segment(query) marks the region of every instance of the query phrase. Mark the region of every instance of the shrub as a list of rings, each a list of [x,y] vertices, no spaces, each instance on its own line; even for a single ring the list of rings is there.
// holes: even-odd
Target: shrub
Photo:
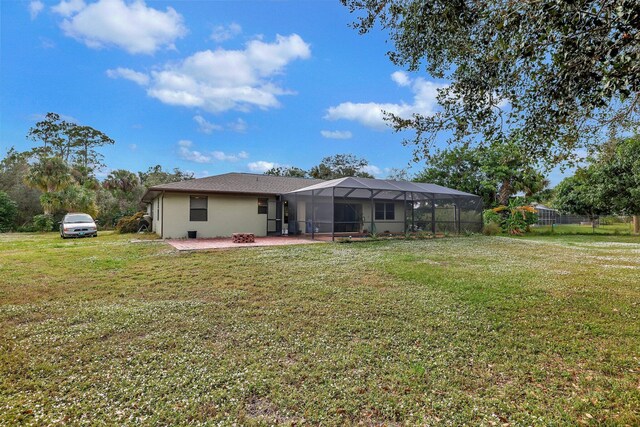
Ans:
[[[538,216],[535,208],[524,204],[524,200],[520,198],[511,199],[508,206],[503,205],[483,212],[483,218],[485,225],[492,223],[496,223],[501,227],[503,231],[516,235],[520,235],[526,232],[530,231],[530,225],[534,224],[538,221]]]
[[[488,209],[483,211],[483,221],[485,225],[491,223],[495,223],[499,225],[503,222],[503,218],[499,213],[492,209]]]
[[[17,203],[9,198],[8,194],[0,190],[0,232],[5,232],[9,231],[13,229],[14,223],[15,218],[17,214]]]
[[[485,235],[490,236],[499,234],[502,230],[499,224],[495,222],[489,222],[485,224],[481,232]]]
[[[53,216],[49,214],[41,214],[33,217],[33,231],[44,232],[54,231],[54,224],[55,222]]]
[[[143,218],[145,214],[144,212],[138,212],[131,216],[126,216],[119,219],[117,223],[115,228],[118,233],[136,233],[140,227],[140,223]]]

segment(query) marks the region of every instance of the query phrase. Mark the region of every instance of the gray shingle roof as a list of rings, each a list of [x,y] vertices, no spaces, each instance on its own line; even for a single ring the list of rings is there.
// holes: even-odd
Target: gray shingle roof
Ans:
[[[479,197],[474,195],[434,184],[352,177],[342,178],[327,181],[316,179],[285,177],[244,173],[229,173],[220,175],[159,185],[149,188],[143,197],[143,201],[149,202],[163,191],[206,193],[231,193],[276,195],[289,193],[336,188],[411,192],[455,196],[466,196]]]
[[[472,194],[434,184],[403,181],[375,179],[355,177],[348,177],[331,180],[318,182],[307,187],[298,189],[292,191],[298,193],[311,190],[319,190],[329,188],[341,188],[392,191],[396,191],[420,193],[425,193],[441,195],[464,196],[476,196]]]
[[[285,177],[244,173],[229,173],[225,174],[190,180],[158,185],[149,188],[142,200],[147,201],[153,198],[161,191],[194,192],[217,193],[233,193],[277,195],[297,190],[301,188],[323,182],[323,180],[289,177]]]

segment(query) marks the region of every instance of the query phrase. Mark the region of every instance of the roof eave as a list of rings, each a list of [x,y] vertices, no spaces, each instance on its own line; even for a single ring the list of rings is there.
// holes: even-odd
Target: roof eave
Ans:
[[[276,196],[284,193],[276,192],[256,192],[258,191],[251,192],[233,191],[215,190],[193,189],[178,189],[151,187],[145,193],[142,198],[142,201],[148,203],[158,196],[161,193],[179,193],[202,194],[223,194],[250,195],[261,195]],[[148,198],[148,194],[149,195],[155,194],[151,198]]]

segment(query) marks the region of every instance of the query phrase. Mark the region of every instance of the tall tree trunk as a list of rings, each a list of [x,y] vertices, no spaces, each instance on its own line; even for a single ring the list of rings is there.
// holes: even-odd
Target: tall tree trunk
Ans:
[[[633,221],[633,233],[636,234],[640,234],[640,217],[639,215],[635,215],[632,217]]]
[[[499,196],[499,204],[507,206],[509,203],[509,198],[511,194],[511,184],[509,180],[504,180],[500,188],[498,198]]]

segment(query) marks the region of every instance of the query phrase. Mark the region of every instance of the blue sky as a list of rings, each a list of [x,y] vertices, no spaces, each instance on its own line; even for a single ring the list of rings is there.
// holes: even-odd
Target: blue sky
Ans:
[[[362,36],[347,25],[355,19],[338,1],[148,1],[100,0],[26,1],[1,2],[0,149],[4,154],[11,145],[22,151],[32,146],[25,138],[28,129],[48,112],[56,112],[70,120],[99,129],[115,140],[117,144],[102,151],[109,169],[145,170],[156,163],[170,169],[177,167],[204,176],[232,171],[261,172],[272,166],[296,166],[308,169],[330,154],[351,153],[369,160],[372,174],[385,178],[390,168],[406,168],[412,157],[412,148],[401,145],[403,135],[390,131],[381,119],[381,109],[407,115],[416,112],[427,114],[436,108],[435,95],[438,86],[444,84],[419,74],[409,74],[392,65],[385,54],[392,47],[381,30]],[[411,172],[418,172],[423,165],[413,165]]]

